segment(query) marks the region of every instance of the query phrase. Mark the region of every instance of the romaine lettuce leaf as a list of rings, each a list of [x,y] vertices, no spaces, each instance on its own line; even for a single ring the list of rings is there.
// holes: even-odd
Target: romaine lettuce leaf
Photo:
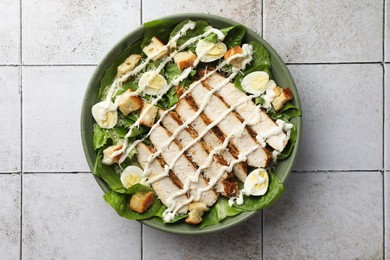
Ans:
[[[103,196],[106,202],[113,207],[118,214],[123,217],[132,220],[141,220],[150,218],[156,215],[159,211],[162,205],[155,195],[154,197],[154,202],[152,206],[142,214],[136,213],[138,212],[132,211],[129,207],[129,203],[131,198],[131,194],[121,194],[114,191],[110,191]],[[138,191],[144,191],[144,185],[138,185],[132,194]]]
[[[244,194],[244,201],[243,205],[238,205],[235,203],[233,207],[240,209],[244,211],[256,211],[262,209],[271,205],[284,193],[284,187],[280,180],[276,174],[270,171],[268,171],[269,179],[269,187],[267,192],[264,196],[260,197],[254,196],[245,196]]]
[[[138,41],[131,46],[125,49],[118,57],[110,67],[106,70],[104,75],[101,81],[101,86],[99,90],[98,96],[99,100],[101,100],[105,98],[108,87],[112,84],[116,76],[117,72],[117,67],[124,62],[126,58],[127,58],[132,54],[141,54],[140,41]]]
[[[108,138],[110,138],[110,136],[107,130],[100,127],[96,124],[94,124],[93,135],[93,140],[94,150],[96,150],[104,146],[107,142]]]
[[[141,49],[150,43],[151,40],[154,35],[158,38],[165,44],[169,41],[169,37],[172,31],[178,23],[178,21],[174,20],[155,20],[148,22],[144,23],[144,35],[143,40],[141,44]]]
[[[291,129],[290,138],[288,143],[282,152],[282,153],[278,155],[278,160],[282,160],[287,158],[291,153],[294,146],[296,142],[297,136],[297,131],[296,126],[297,125],[293,124],[293,128]]]
[[[241,44],[243,39],[246,33],[246,29],[244,26],[240,25],[236,25],[227,28],[221,29],[221,32],[225,34],[226,35],[224,41],[223,41],[226,45],[228,50],[236,46],[242,45]]]
[[[236,215],[242,212],[247,211],[257,211],[262,209],[271,205],[282,195],[284,191],[284,187],[277,175],[270,171],[268,171],[269,177],[269,187],[267,192],[264,196],[260,197],[250,196],[244,196],[244,205],[238,205],[235,203],[232,208],[228,204],[228,199],[220,197],[218,201],[211,209],[208,213],[206,213],[200,226],[201,229],[207,226],[214,225],[220,222],[227,217]]]
[[[198,36],[204,33],[205,32],[205,28],[209,25],[206,21],[195,21],[196,25],[195,29],[193,30],[188,30],[185,35],[180,38],[177,42],[177,45],[180,46],[190,39],[191,38]],[[187,19],[178,24],[172,31],[170,34],[170,38],[171,38],[177,34],[183,27],[183,26],[189,22],[189,19]],[[195,44],[197,43],[195,43],[188,47],[187,48],[193,51],[195,50]]]

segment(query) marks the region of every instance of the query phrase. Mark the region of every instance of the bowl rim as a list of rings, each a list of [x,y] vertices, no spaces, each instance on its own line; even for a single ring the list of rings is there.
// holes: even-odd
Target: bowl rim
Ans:
[[[107,63],[109,59],[113,56],[117,49],[125,44],[129,46],[141,39],[138,38],[128,44],[129,39],[134,35],[143,34],[144,28],[142,24],[129,32],[119,41],[112,47],[99,63],[95,69],[89,81],[83,98],[80,122],[81,137],[84,153],[88,164],[92,174],[98,184],[105,193],[110,190],[105,182],[93,174],[94,166],[93,160],[89,152],[90,148],[87,143],[85,119],[90,110],[86,105],[89,94],[94,87],[93,83],[95,79],[103,69],[103,75],[107,68],[103,68],[103,64]],[[239,216],[241,217],[228,223],[220,222],[215,225],[206,227],[205,229],[183,230],[169,228],[178,224],[165,224],[161,227],[161,222],[157,222],[152,219],[142,220],[138,220],[143,224],[155,229],[166,232],[185,235],[197,235],[214,233],[228,229],[244,222],[261,211],[243,212],[236,216],[229,218],[232,219]],[[166,20],[168,19],[181,21],[186,19],[201,20],[215,20],[230,25],[243,25],[230,19],[217,15],[205,13],[197,13],[189,12],[164,16],[151,20]],[[267,42],[256,32],[244,25],[246,29],[246,34],[254,38],[266,47],[267,51],[272,52],[272,60],[276,59],[277,62],[281,63],[283,72],[293,83],[291,87],[298,93],[295,83],[291,74],[285,63],[279,55],[268,42]],[[286,174],[280,180],[284,184],[291,172],[296,160],[297,155],[301,140],[302,130],[302,117],[300,116],[295,118],[295,122],[297,129],[297,137],[295,145],[288,161]],[[294,101],[299,109],[302,111],[299,95],[295,93]]]

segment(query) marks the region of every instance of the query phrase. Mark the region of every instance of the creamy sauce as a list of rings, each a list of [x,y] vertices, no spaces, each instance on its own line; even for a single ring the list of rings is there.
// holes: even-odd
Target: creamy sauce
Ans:
[[[216,28],[211,28],[201,35],[191,38],[188,40],[175,51],[170,54],[167,58],[162,61],[158,68],[154,71],[155,75],[161,72],[161,71],[168,62],[171,61],[176,54],[203,37],[207,37],[210,33],[215,33]],[[128,147],[128,140],[130,136],[133,129],[139,126],[142,119],[140,116],[135,123],[129,128],[129,130],[124,139],[123,148],[115,152],[112,156],[116,156],[122,154],[119,163],[122,163],[127,157],[131,151],[135,146],[130,149]],[[189,76],[192,69],[196,67],[199,63],[202,56],[208,54],[206,53],[213,48],[215,44],[213,44],[197,57],[192,66],[184,70],[180,76],[176,78],[168,85],[167,90],[173,86],[177,86],[181,81],[185,79]],[[135,92],[130,93],[130,95],[137,95],[141,93],[147,86],[151,82],[147,82],[146,87],[137,89]],[[156,105],[163,97],[164,94],[159,95],[152,101],[152,105]],[[178,33],[164,47],[168,48],[172,43],[177,41],[179,37],[175,37],[181,33]],[[153,107],[149,106],[145,111],[145,114]],[[182,30],[186,28],[183,26]],[[153,75],[150,79],[153,79]],[[159,54],[157,51],[157,55]]]
[[[244,58],[241,67],[237,68],[233,67],[233,73],[207,94],[197,112],[177,129],[162,147],[150,156],[150,158],[146,161],[142,178],[143,183],[150,184],[166,177],[177,161],[185,152],[203,137],[215,126],[240,105],[258,96],[255,95],[248,96],[229,108],[216,120],[206,127],[202,133],[179,152],[172,160],[169,165],[165,165],[163,173],[151,179],[147,178],[150,170],[150,166],[154,159],[162,153],[178,135],[182,131],[197,118],[204,110],[215,92],[219,90],[232,80],[240,71],[245,69],[246,65],[251,62],[253,50],[251,45],[243,44],[243,53],[234,55],[227,60],[220,63],[216,69],[208,72],[200,79],[192,84],[189,89],[184,92],[180,99],[185,97],[199,84],[236,58]],[[214,156],[222,150],[226,149],[231,139],[242,135],[247,125],[253,125],[258,123],[262,118],[260,111],[256,111],[255,116],[252,118],[244,121],[238,129],[226,137],[222,144],[211,151],[205,163],[199,167],[195,173],[183,183],[183,189],[171,195],[167,200],[167,209],[163,214],[163,218],[166,222],[172,220],[180,209],[194,200],[196,201],[200,199],[203,192],[210,190],[217,182],[225,172],[231,172],[234,166],[239,163],[246,161],[248,156],[258,148],[258,145],[241,154],[227,166],[222,166],[219,172],[211,179],[206,187],[200,188],[187,200],[179,204],[176,203],[175,198],[185,194],[189,191],[191,183],[197,183],[202,171],[210,166]],[[189,29],[193,30],[197,24],[190,21],[165,45],[158,51],[146,59],[139,65],[131,71],[127,73],[121,78],[114,81],[108,90],[106,100],[108,104],[106,110],[113,108],[111,100],[120,86],[130,77],[135,75],[142,71],[152,59],[168,49],[169,46],[176,46],[177,40],[186,33]],[[159,120],[154,124],[146,135],[129,146],[129,138],[133,129],[139,126],[142,119],[141,115],[130,128],[124,139],[122,148],[111,155],[113,157],[121,155],[119,163],[122,163],[136,146],[150,136],[153,131],[159,126],[163,118],[171,111],[175,109],[177,105],[174,105],[160,116]],[[212,33],[216,34],[219,40],[223,40],[225,36],[220,30],[210,27],[209,26],[203,34],[192,38],[188,40],[161,62],[157,69],[153,71],[153,75],[157,75],[174,56],[179,52],[200,39],[205,37]],[[215,45],[215,43],[198,55],[192,66],[184,70],[180,76],[171,81],[167,89],[176,86],[190,75],[191,71],[198,65],[202,57],[208,53]],[[280,120],[277,128],[270,132],[257,136],[257,140],[263,145],[266,139],[283,131],[288,131],[286,138],[289,138],[292,125]],[[150,81],[133,92],[126,93],[127,96],[140,95],[150,83]],[[243,193],[241,190],[238,197],[229,199],[229,205],[235,203],[243,203]],[[155,106],[162,98],[164,94],[159,94],[152,100],[151,105]],[[272,98],[270,91],[267,102],[270,103]],[[113,105],[117,107],[119,100],[118,98]],[[148,106],[146,114],[152,106]]]

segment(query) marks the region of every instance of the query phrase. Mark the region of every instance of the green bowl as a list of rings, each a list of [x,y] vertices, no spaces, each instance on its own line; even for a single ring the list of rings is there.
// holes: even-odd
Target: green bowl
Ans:
[[[81,135],[84,152],[89,166],[92,172],[96,158],[96,154],[93,148],[93,128],[94,120],[91,114],[91,108],[98,100],[98,92],[101,80],[106,70],[128,46],[130,46],[143,37],[143,27],[141,26],[130,33],[114,46],[101,62],[94,72],[86,90],[82,106],[81,119]],[[175,224],[163,224],[161,220],[154,219],[140,221],[145,225],[159,230],[173,233],[193,235],[198,234],[202,234],[225,230],[246,220],[258,212],[244,212],[236,216],[230,217],[215,225],[206,227],[203,229],[183,223]],[[288,86],[292,91],[294,95],[294,105],[301,109],[298,93],[292,77],[288,69],[281,58],[273,48],[254,31],[248,29],[244,41],[249,41],[254,40],[263,44],[270,54],[272,67],[272,73],[274,78],[278,85],[284,87]],[[162,17],[158,19],[171,19],[181,21],[187,19],[208,21],[211,26],[218,28],[222,28],[239,24],[223,17],[208,14],[194,13],[186,13]],[[285,160],[279,162],[276,168],[276,172],[281,181],[285,182],[291,171],[296,158],[301,136],[301,117],[297,117],[291,120],[296,124],[298,133],[297,140],[290,157]],[[106,183],[94,175],[97,182],[105,193],[110,190]]]

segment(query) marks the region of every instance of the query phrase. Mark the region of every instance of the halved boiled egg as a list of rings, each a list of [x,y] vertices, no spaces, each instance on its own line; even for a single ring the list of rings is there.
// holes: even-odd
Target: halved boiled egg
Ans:
[[[268,87],[269,77],[268,73],[267,73],[263,71],[256,71],[251,73],[250,73],[244,77],[241,83],[242,87],[243,88],[245,92],[257,95],[260,95],[266,91]]]
[[[244,187],[245,193],[246,195],[259,196],[263,195],[267,192],[269,184],[269,177],[267,172],[265,169],[259,168],[260,169],[253,170],[247,177],[244,183]]]
[[[143,170],[140,168],[136,166],[127,166],[121,174],[120,180],[121,180],[123,186],[127,189],[131,187],[136,184],[141,182],[143,174]]]
[[[144,73],[141,77],[139,81],[139,87],[144,89],[144,93],[150,95],[158,95],[166,93],[168,91],[169,87],[165,78],[160,74],[155,71],[149,71]]]
[[[98,125],[102,128],[108,129],[113,128],[116,124],[118,119],[117,106],[113,102],[105,100],[100,102],[96,104],[92,107],[92,114],[94,118]]]
[[[223,42],[219,42],[215,43],[204,40],[200,40],[197,44],[196,49],[196,53],[199,58],[200,56],[200,61],[203,62],[210,62],[214,61],[223,57],[227,50],[226,46]]]

